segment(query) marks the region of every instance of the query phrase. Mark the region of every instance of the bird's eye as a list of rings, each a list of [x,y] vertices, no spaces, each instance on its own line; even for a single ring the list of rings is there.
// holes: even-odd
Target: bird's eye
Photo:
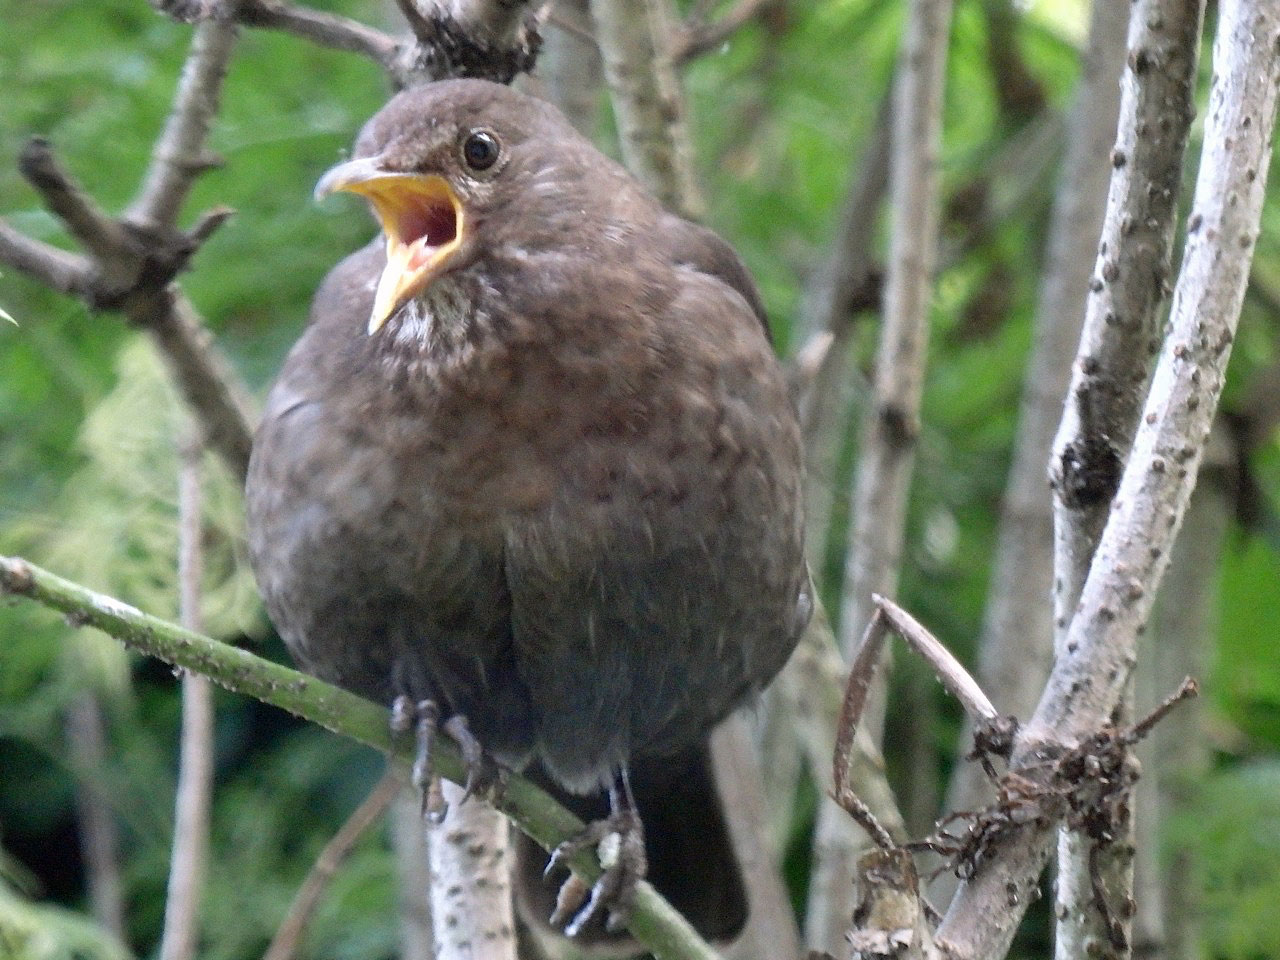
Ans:
[[[464,160],[471,169],[481,171],[488,169],[497,161],[499,154],[499,146],[495,137],[490,133],[483,131],[475,131],[470,134],[463,143],[462,150]]]

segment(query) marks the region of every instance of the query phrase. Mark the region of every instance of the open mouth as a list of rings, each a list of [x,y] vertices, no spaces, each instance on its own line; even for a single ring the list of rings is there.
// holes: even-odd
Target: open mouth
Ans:
[[[339,190],[361,194],[369,199],[386,235],[386,266],[380,278],[368,327],[369,334],[376,332],[406,302],[419,294],[441,273],[450,257],[459,247],[463,230],[463,211],[461,203],[447,181],[436,175],[385,172],[376,166],[376,161],[361,159],[334,168],[317,185],[317,195]]]

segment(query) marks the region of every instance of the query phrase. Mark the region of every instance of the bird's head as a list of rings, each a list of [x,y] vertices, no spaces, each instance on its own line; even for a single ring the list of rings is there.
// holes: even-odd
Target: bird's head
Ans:
[[[314,191],[317,199],[339,190],[366,196],[383,228],[386,241],[386,265],[378,284],[368,330],[373,334],[408,301],[420,295],[442,274],[472,264],[499,230],[502,218],[511,218],[518,207],[512,198],[529,195],[529,181],[546,161],[547,144],[578,139],[569,124],[551,106],[501,85],[475,80],[453,80],[427,84],[401,92],[368,122],[357,141],[354,158],[330,169],[319,181]]]

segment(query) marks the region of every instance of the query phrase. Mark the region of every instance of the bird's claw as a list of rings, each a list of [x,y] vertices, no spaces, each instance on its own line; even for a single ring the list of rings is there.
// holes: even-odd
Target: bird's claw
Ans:
[[[440,706],[430,698],[415,702],[402,694],[393,701],[391,712],[391,728],[394,736],[401,736],[413,729],[416,743],[416,752],[410,781],[422,794],[422,815],[432,823],[441,823],[447,813],[448,805],[444,800],[439,776],[434,769],[434,748],[438,732],[442,728],[458,744],[467,771],[463,803],[476,792],[502,782],[497,766],[487,755],[468,726],[465,716],[455,714],[440,724]]]
[[[602,911],[606,911],[605,929],[611,933],[620,929],[630,920],[638,883],[644,877],[647,867],[641,822],[634,810],[615,811],[606,819],[592,822],[578,834],[557,846],[549,859],[545,873],[549,873],[588,847],[595,847],[602,870],[601,875],[589,890],[585,882],[572,873],[561,886],[550,922],[554,926],[563,926],[567,936],[574,937]]]

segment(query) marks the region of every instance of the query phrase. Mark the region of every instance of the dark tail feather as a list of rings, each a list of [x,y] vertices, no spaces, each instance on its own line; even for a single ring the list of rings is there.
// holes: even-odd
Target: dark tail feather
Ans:
[[[631,783],[644,827],[649,881],[707,940],[724,942],[733,939],[746,924],[747,900],[744,885],[712,774],[708,749],[705,744],[680,756],[641,760],[630,766]],[[517,861],[515,883],[517,903],[527,924],[546,931],[562,875],[542,876],[548,855],[532,840],[520,834],[516,847]],[[605,796],[574,797],[553,784],[543,771],[533,770],[528,774],[586,822],[609,814]],[[576,936],[575,942],[619,956],[635,949],[628,934],[609,935],[597,920]]]

